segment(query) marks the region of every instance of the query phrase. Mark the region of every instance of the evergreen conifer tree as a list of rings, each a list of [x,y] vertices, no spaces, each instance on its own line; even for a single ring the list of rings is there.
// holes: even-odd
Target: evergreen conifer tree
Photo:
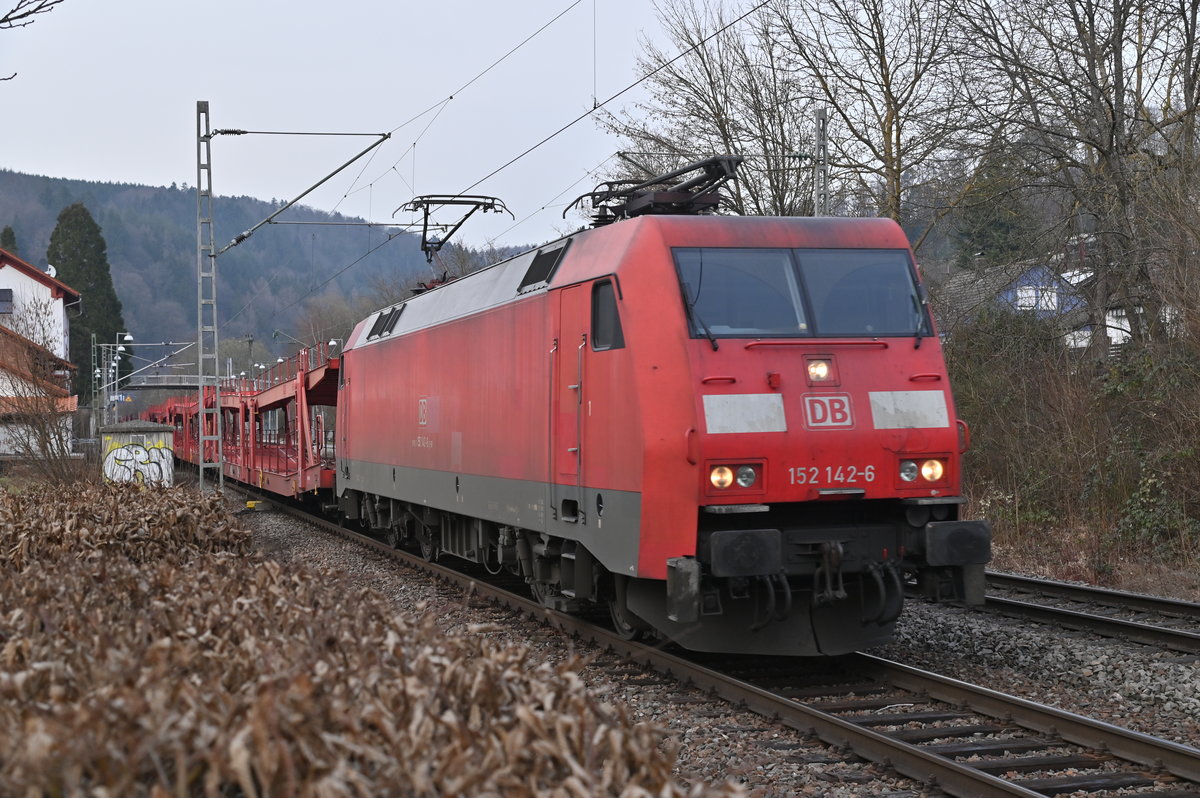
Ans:
[[[74,203],[61,212],[47,248],[47,261],[57,269],[57,278],[79,292],[82,297],[82,314],[71,319],[69,359],[77,366],[74,388],[83,401],[90,401],[93,382],[93,368],[90,336],[95,335],[98,343],[112,343],[118,333],[127,329],[122,314],[122,308],[113,284],[106,252],[107,246],[99,226],[83,203]],[[122,369],[128,371],[127,360]]]
[[[19,251],[14,230],[11,226],[5,226],[0,233],[0,249],[3,249],[14,255],[19,255]]]
[[[1024,200],[1024,187],[1029,177],[1022,173],[1020,163],[1012,153],[993,153],[981,163],[959,205],[957,236],[959,249],[956,264],[959,268],[988,267],[1009,264],[1030,255],[1029,248],[1036,235],[1036,223]]]

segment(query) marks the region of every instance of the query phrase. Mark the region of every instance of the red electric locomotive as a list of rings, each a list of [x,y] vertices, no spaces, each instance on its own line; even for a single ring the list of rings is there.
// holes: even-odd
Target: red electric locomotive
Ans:
[[[680,211],[688,196],[712,204],[711,185],[702,191],[626,192],[625,219],[578,233],[375,312],[356,327],[342,354],[337,403],[336,488],[341,512],[391,536],[415,538],[426,556],[449,555],[522,574],[542,603],[568,611],[585,602],[607,602],[617,629],[628,635],[661,634],[690,649],[765,654],[838,654],[889,641],[902,606],[904,581],[915,575],[934,596],[981,602],[983,565],[990,557],[990,530],[985,522],[960,520],[960,465],[967,429],[956,416],[940,346],[905,236],[892,220],[658,215],[653,210]]]

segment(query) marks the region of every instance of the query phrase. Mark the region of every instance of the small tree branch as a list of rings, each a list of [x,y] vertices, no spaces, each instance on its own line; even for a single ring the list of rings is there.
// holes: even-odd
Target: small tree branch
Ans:
[[[27,26],[35,21],[35,16],[52,11],[54,7],[60,4],[64,0],[18,0],[14,8],[0,16],[0,29],[8,29]]]

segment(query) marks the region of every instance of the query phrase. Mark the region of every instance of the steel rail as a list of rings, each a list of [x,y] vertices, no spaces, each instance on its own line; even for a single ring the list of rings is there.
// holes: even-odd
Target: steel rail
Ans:
[[[1080,610],[1003,597],[988,595],[983,608],[1010,616],[1027,618],[1111,637],[1117,637],[1145,644],[1188,653],[1200,653],[1200,625],[1193,630],[1101,615]],[[1119,609],[1154,613],[1173,618],[1194,619],[1200,624],[1200,605],[1180,600],[1058,582],[1049,582],[1025,577],[989,573],[987,577],[989,586],[1028,593],[1037,593],[1083,603],[1091,603]]]
[[[1118,637],[1149,645],[1190,653],[1200,653],[1200,633],[1196,632],[1134,621],[1106,617],[1069,609],[1003,598],[988,596],[984,607],[1005,615],[1027,618],[1037,621],[1056,624],[1109,637]]]
[[[891,683],[916,692],[923,692],[936,699],[965,706],[981,714],[1010,720],[1024,727],[1047,734],[1051,734],[1080,745],[1107,751],[1121,758],[1152,767],[1161,767],[1174,775],[1192,782],[1200,782],[1200,750],[1089,718],[1070,712],[918,669],[866,654],[856,655],[882,671]]]
[[[989,571],[986,576],[989,585],[1003,589],[1046,594],[1074,600],[1101,603],[1108,605],[1200,620],[1200,603],[1085,585],[1081,585]]]
[[[902,774],[956,796],[1036,796],[1044,793],[999,777],[944,754],[873,730],[866,726],[699,664],[655,646],[628,641],[586,619],[551,610],[534,601],[332,523],[284,503],[268,500],[276,508],[445,581],[464,586],[473,595],[508,607],[570,635],[608,649],[622,657],[708,691],[724,699],[836,747],[847,748],[866,759],[887,765]],[[929,696],[1020,727],[1114,755],[1149,768],[1164,770],[1181,779],[1200,783],[1200,750],[1162,740],[1068,712],[865,654],[855,656],[867,669],[883,675],[889,685]]]

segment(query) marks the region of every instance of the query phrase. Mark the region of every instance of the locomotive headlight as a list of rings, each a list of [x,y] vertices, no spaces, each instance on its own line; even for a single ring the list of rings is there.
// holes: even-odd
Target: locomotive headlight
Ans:
[[[935,482],[941,479],[944,473],[944,466],[940,460],[931,459],[923,462],[920,468],[920,472],[923,479],[929,482]]]
[[[916,462],[911,460],[905,460],[900,463],[900,467],[899,474],[901,479],[906,482],[912,482],[916,480],[919,472],[918,466]]]
[[[729,488],[733,484],[734,478],[734,473],[732,469],[727,466],[718,466],[713,468],[710,474],[710,481],[713,486],[722,490]]]
[[[820,382],[828,380],[831,374],[831,366],[830,361],[821,359],[813,359],[808,362],[807,367],[807,371],[809,379],[814,382]]]
[[[737,468],[736,481],[739,486],[743,488],[749,488],[753,486],[757,479],[757,474],[754,468],[748,465],[744,465]]]

